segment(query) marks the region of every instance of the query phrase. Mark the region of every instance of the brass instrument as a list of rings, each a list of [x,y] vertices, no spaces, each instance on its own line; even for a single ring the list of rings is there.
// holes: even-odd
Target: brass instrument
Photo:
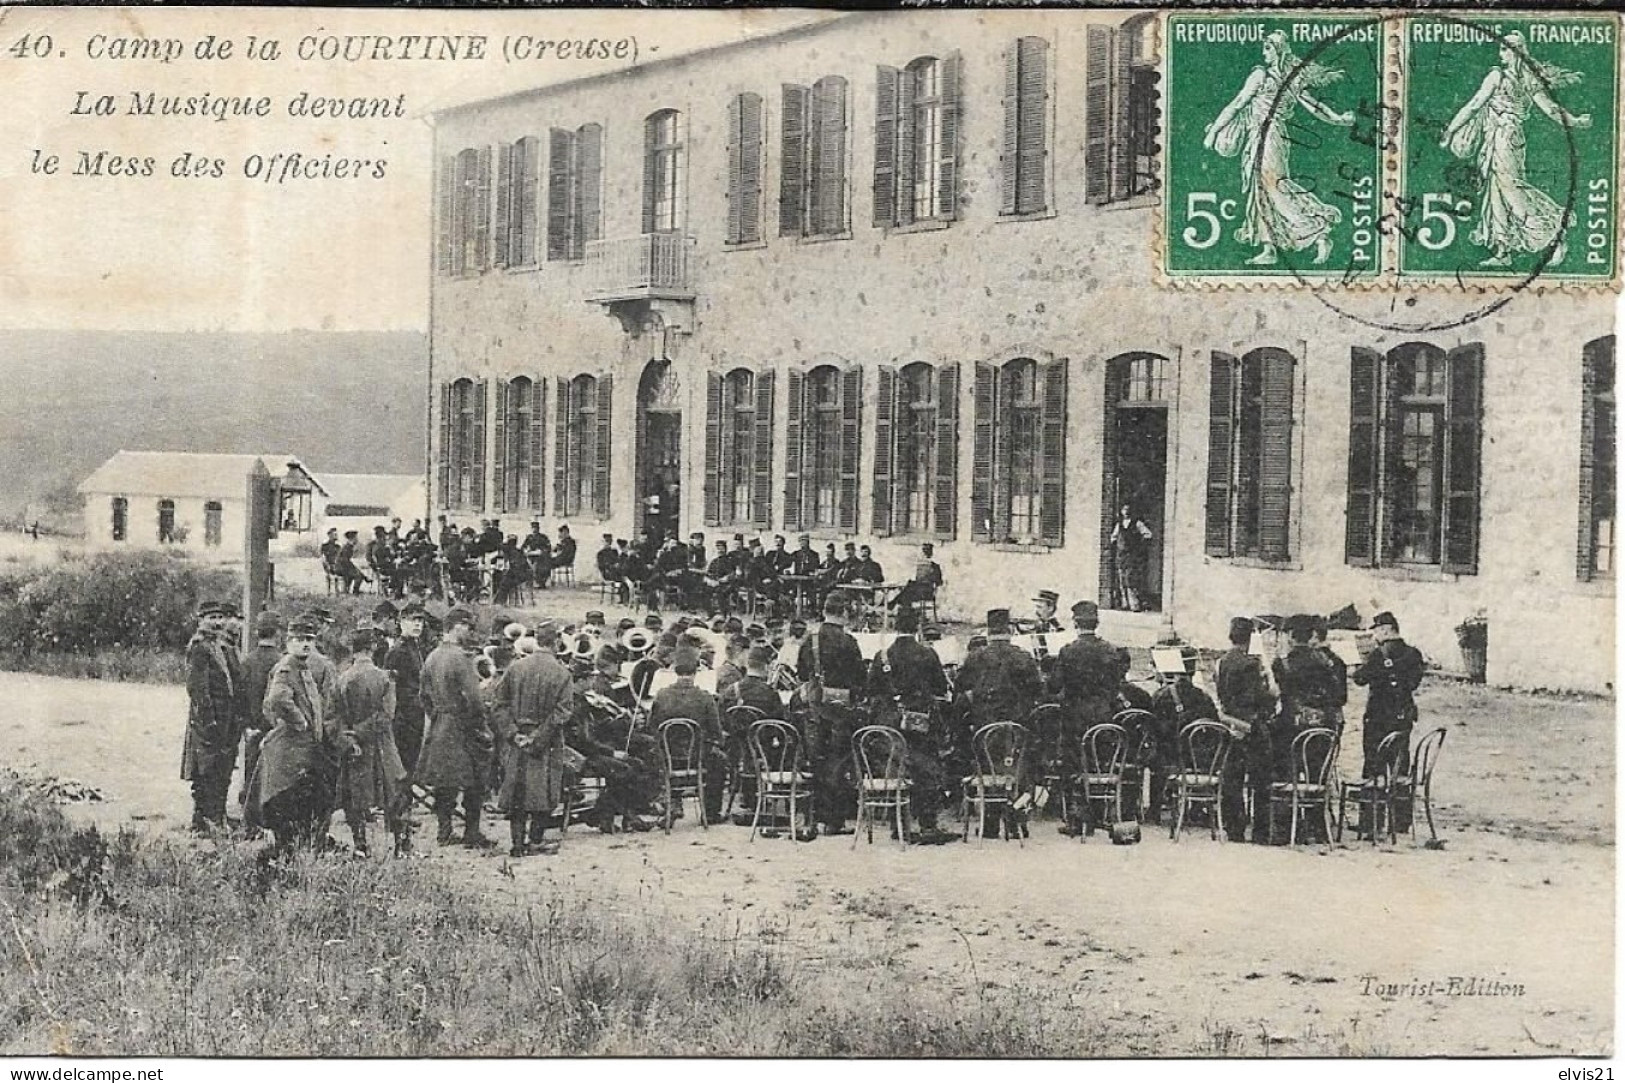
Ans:
[[[578,661],[590,661],[596,653],[597,645],[595,637],[587,633],[582,633],[573,637],[573,644],[570,651],[571,656]]]
[[[648,655],[652,650],[656,642],[655,636],[645,628],[634,627],[623,633],[620,638],[620,644],[627,652],[631,660],[638,660]]]

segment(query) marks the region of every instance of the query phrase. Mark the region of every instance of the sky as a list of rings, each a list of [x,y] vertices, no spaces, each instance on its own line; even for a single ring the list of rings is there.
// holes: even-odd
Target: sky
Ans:
[[[431,113],[449,105],[617,69],[701,47],[771,33],[821,16],[799,11],[442,11],[108,8],[0,10],[0,202],[0,328],[188,331],[425,330],[426,324],[431,192]],[[300,59],[298,50],[361,35],[390,37],[442,35],[487,36],[485,59]],[[503,59],[502,41],[517,38],[626,41],[637,59]],[[134,97],[270,99],[268,117],[130,115]],[[324,180],[251,178],[246,173],[294,152],[304,160],[383,160],[383,176]],[[288,105],[301,90],[316,98],[386,97],[403,115],[357,119],[291,117]],[[209,41],[233,43],[231,56],[197,56]],[[248,56],[250,36],[258,53],[273,39],[281,46],[276,60]],[[101,156],[101,176],[77,172]],[[203,176],[174,175],[178,163],[203,171]],[[113,116],[93,112],[110,95]]]

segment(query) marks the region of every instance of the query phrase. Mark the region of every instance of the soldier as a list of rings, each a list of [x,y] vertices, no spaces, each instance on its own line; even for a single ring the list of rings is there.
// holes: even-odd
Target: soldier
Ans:
[[[926,541],[920,548],[920,559],[916,562],[913,577],[887,604],[889,608],[913,608],[927,601],[934,600],[944,581],[941,566],[934,559],[934,544]]]
[[[273,853],[286,853],[298,845],[326,844],[326,827],[333,805],[333,767],[328,742],[333,727],[331,707],[335,691],[330,669],[313,663],[315,641],[321,625],[306,617],[292,622],[288,632],[286,652],[270,675],[264,703],[264,716],[272,728],[261,743],[259,766],[244,807],[249,823],[268,828],[274,833]]]
[[[1054,746],[1044,750],[1058,766],[1064,784],[1082,770],[1082,738],[1091,726],[1111,721],[1116,712],[1114,698],[1123,676],[1118,648],[1097,636],[1099,619],[1097,603],[1081,600],[1071,607],[1078,638],[1063,647],[1055,660],[1054,687],[1062,706],[1062,725]],[[1082,829],[1083,807],[1075,803],[1068,807],[1073,821],[1059,826],[1062,834],[1077,835]]]
[[[392,724],[397,750],[408,773],[415,771],[423,740],[425,719],[421,695],[421,673],[426,655],[423,639],[425,609],[420,603],[409,603],[400,613],[400,636],[390,648],[382,666],[394,680],[396,693],[395,712]]]
[[[1254,800],[1253,841],[1260,843],[1267,841],[1268,787],[1271,777],[1271,722],[1276,709],[1276,696],[1270,688],[1261,660],[1248,652],[1255,625],[1250,618],[1240,617],[1232,619],[1228,633],[1232,647],[1220,660],[1217,673],[1218,702],[1230,721],[1233,735],[1242,745],[1227,758],[1222,786],[1222,814],[1229,841],[1245,842],[1246,788],[1251,788]]]
[[[625,652],[617,644],[604,644],[594,658],[594,672],[585,684],[577,684],[577,703],[567,744],[586,758],[585,774],[604,779],[605,787],[598,800],[595,826],[607,834],[615,830],[615,816],[619,816],[623,830],[646,831],[652,826],[642,816],[652,808],[660,786],[659,754],[652,737],[632,727],[636,704],[629,682],[619,675]]]
[[[1306,614],[1295,614],[1285,620],[1284,627],[1291,644],[1287,654],[1274,660],[1271,668],[1280,695],[1279,728],[1285,738],[1280,744],[1288,745],[1292,734],[1303,729],[1327,726],[1329,712],[1336,706],[1339,693],[1337,677],[1323,654],[1311,645],[1314,618]],[[1284,767],[1289,777],[1294,765],[1279,762],[1279,756],[1285,756],[1286,748],[1278,751],[1277,773]]]
[[[1400,771],[1408,767],[1410,734],[1417,718],[1417,709],[1413,695],[1423,677],[1424,661],[1420,652],[1401,638],[1398,621],[1391,612],[1383,611],[1374,616],[1371,628],[1376,646],[1351,676],[1355,683],[1369,688],[1364,717],[1362,743],[1364,758],[1362,777],[1371,778],[1378,771],[1378,750],[1383,739],[1393,732],[1401,732],[1401,754],[1395,765]],[[1408,830],[1411,811],[1409,801],[1395,809],[1395,831]],[[1368,812],[1362,816],[1361,833],[1369,831]]]
[[[1344,725],[1344,708],[1347,704],[1349,675],[1346,662],[1330,646],[1328,640],[1329,618],[1316,616],[1312,620],[1310,644],[1325,660],[1332,673],[1332,701],[1327,711],[1326,724],[1336,732],[1340,741]]]
[[[339,679],[334,702],[336,730],[334,751],[337,762],[337,806],[342,808],[353,838],[355,856],[369,856],[367,822],[372,808],[383,808],[387,825],[394,840],[396,857],[410,852],[410,836],[405,817],[410,802],[406,772],[395,744],[392,725],[396,714],[396,688],[388,673],[376,665],[373,653],[379,636],[375,630],[362,628],[352,634],[353,663]]]
[[[717,672],[716,691],[719,696],[725,695],[744,675],[745,658],[751,647],[751,640],[741,633],[728,635],[726,655]]]
[[[1199,662],[1199,652],[1193,646],[1180,646],[1183,671],[1158,689],[1152,700],[1151,710],[1154,720],[1150,758],[1151,789],[1147,797],[1147,818],[1150,823],[1159,824],[1169,774],[1178,766],[1178,736],[1185,726],[1200,720],[1218,721],[1218,711],[1211,698],[1191,681]]]
[[[228,603],[208,602],[199,607],[196,630],[187,646],[189,712],[183,747],[181,778],[190,781],[193,801],[192,831],[204,834],[226,827],[226,805],[238,745],[246,724],[245,683],[236,643],[228,635],[235,608]]]
[[[551,572],[552,541],[543,531],[539,521],[532,521],[528,532],[523,541],[521,548],[525,566],[533,586],[539,589],[547,589]]]
[[[245,719],[243,785],[239,795],[239,803],[246,803],[248,791],[258,764],[260,745],[268,727],[264,711],[264,700],[270,675],[282,656],[283,619],[274,612],[264,611],[255,620],[256,644],[243,661],[243,678],[245,693]]]
[[[797,658],[797,672],[803,682],[793,704],[802,717],[801,730],[806,746],[807,758],[818,789],[818,807],[826,835],[849,834],[844,824],[855,805],[855,780],[853,776],[850,745],[856,722],[856,707],[864,692],[866,677],[865,664],[856,640],[846,631],[847,601],[836,592],[824,602],[824,621],[801,642]]]
[[[502,771],[499,806],[510,823],[510,855],[516,858],[535,853],[555,852],[545,844],[545,826],[550,815],[563,799],[564,741],[575,705],[574,685],[569,672],[556,656],[557,628],[550,622],[543,622],[534,633],[538,649],[514,661],[499,678],[493,693],[493,717],[501,751]]]
[[[707,822],[720,822],[723,789],[726,781],[725,735],[721,725],[716,696],[694,684],[694,677],[699,668],[699,654],[690,647],[678,647],[672,659],[672,669],[678,680],[656,694],[650,710],[649,723],[651,731],[658,734],[661,723],[674,718],[692,719],[699,724],[703,740],[704,808]]]
[[[994,609],[987,613],[987,646],[968,655],[957,676],[956,686],[968,703],[973,730],[997,721],[1024,721],[1042,696],[1044,682],[1034,656],[1012,645],[1009,609]]]
[[[1059,596],[1056,591],[1045,589],[1039,591],[1033,599],[1034,605],[1034,615],[1031,631],[1035,634],[1044,634],[1062,631],[1062,627],[1056,616]]]
[[[895,620],[899,638],[877,653],[871,664],[868,687],[876,722],[899,729],[908,741],[908,770],[912,781],[911,804],[919,825],[918,841],[933,845],[954,837],[937,829],[945,788],[943,753],[948,743],[942,708],[949,687],[938,655],[917,638],[919,623],[915,609],[900,609]]]
[[[478,672],[465,647],[474,632],[474,616],[461,606],[446,613],[442,641],[426,658],[421,673],[421,697],[427,714],[428,732],[414,770],[415,781],[432,791],[438,827],[437,843],[452,845],[454,810],[458,794],[462,794],[465,826],[462,844],[471,848],[488,848],[495,845],[481,830],[481,817],[489,761],[494,742],[482,702]]]

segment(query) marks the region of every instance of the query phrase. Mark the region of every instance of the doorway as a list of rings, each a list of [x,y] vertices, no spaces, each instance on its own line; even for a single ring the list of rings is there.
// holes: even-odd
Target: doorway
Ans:
[[[1166,398],[1165,359],[1157,355],[1139,354],[1115,358],[1107,365],[1103,466],[1100,600],[1102,607],[1123,611],[1158,612],[1163,610],[1169,420],[1169,404]]]
[[[658,539],[679,532],[682,503],[681,482],[682,416],[677,375],[669,361],[653,360],[646,367],[638,390],[636,437],[636,485],[639,513],[637,525],[640,531],[653,530]]]

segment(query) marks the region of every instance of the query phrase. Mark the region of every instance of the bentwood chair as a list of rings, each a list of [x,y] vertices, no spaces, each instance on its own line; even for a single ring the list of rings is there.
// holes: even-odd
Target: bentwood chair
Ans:
[[[798,828],[798,820],[810,819],[809,799],[812,777],[804,768],[802,736],[795,727],[780,719],[761,719],[752,724],[747,733],[747,742],[756,770],[756,800],[749,839],[754,840],[765,814],[773,807],[782,808],[792,834]]]
[[[1102,812],[1110,812],[1109,824],[1123,820],[1123,797],[1126,761],[1130,740],[1128,732],[1121,726],[1114,723],[1102,723],[1090,727],[1082,737],[1082,771],[1076,778],[1085,831],[1079,835],[1080,841],[1103,821]]]
[[[1126,730],[1128,743],[1123,772],[1123,800],[1133,819],[1139,820],[1145,804],[1148,783],[1147,774],[1154,766],[1156,739],[1156,720],[1150,712],[1129,707],[1113,715],[1112,722]]]
[[[1421,800],[1430,833],[1430,841],[1437,841],[1438,835],[1435,827],[1431,797],[1431,782],[1447,731],[1441,726],[1426,734],[1416,745],[1411,757],[1410,772],[1400,777],[1400,799]],[[1410,819],[1410,832],[1414,840],[1416,834],[1414,813]]]
[[[1268,841],[1273,845],[1275,838],[1277,809],[1284,807],[1290,810],[1289,845],[1296,845],[1300,821],[1307,814],[1318,814],[1322,830],[1321,842],[1331,838],[1332,812],[1332,789],[1329,781],[1334,772],[1338,749],[1337,734],[1332,728],[1317,727],[1303,730],[1293,737],[1288,754],[1294,774],[1290,780],[1271,782],[1268,792]]]
[[[685,718],[671,718],[660,724],[658,732],[664,763],[664,794],[665,798],[664,831],[670,832],[678,802],[691,798],[696,800],[701,828],[708,827],[705,810],[704,789],[704,747],[700,725],[696,720]]]
[[[1035,811],[1042,811],[1050,802],[1058,799],[1060,816],[1063,823],[1069,823],[1070,786],[1065,774],[1060,744],[1065,723],[1064,711],[1060,704],[1050,702],[1037,705],[1029,715],[1026,723],[1036,747],[1037,778],[1034,803]]]
[[[1402,761],[1408,752],[1408,732],[1401,730],[1386,735],[1378,745],[1374,763],[1365,765],[1372,773],[1351,782],[1344,782],[1339,786],[1336,840],[1341,842],[1346,821],[1347,808],[1352,804],[1359,810],[1359,830],[1368,832],[1373,846],[1377,843],[1379,834],[1386,829],[1390,843],[1397,841],[1394,812],[1396,792],[1405,767]]]
[[[1178,735],[1178,767],[1167,781],[1176,805],[1169,833],[1171,840],[1177,842],[1191,808],[1205,806],[1209,811],[1210,837],[1218,839],[1223,829],[1222,796],[1224,770],[1232,739],[1229,728],[1213,720],[1199,720],[1186,725]]]
[[[766,716],[761,710],[746,704],[740,703],[728,708],[723,715],[728,773],[723,804],[723,816],[726,821],[733,813],[735,804],[751,765],[751,756],[748,744],[748,736],[751,726]]]
[[[872,845],[876,815],[892,820],[896,837],[901,845],[907,846],[907,828],[912,783],[908,777],[908,752],[906,738],[900,731],[886,726],[873,725],[860,728],[853,735],[854,757],[858,772],[858,795],[857,820],[852,846],[856,848],[858,829],[865,830],[868,842]]]
[[[978,842],[984,838],[986,817],[991,809],[1000,816],[1001,836],[1007,841],[1013,833],[1019,842],[1022,836],[1019,826],[1013,823],[1016,802],[1025,787],[1026,757],[1029,732],[1025,726],[1012,721],[999,721],[982,726],[972,735],[974,774],[963,778],[965,813],[964,837],[968,840],[974,822]]]

